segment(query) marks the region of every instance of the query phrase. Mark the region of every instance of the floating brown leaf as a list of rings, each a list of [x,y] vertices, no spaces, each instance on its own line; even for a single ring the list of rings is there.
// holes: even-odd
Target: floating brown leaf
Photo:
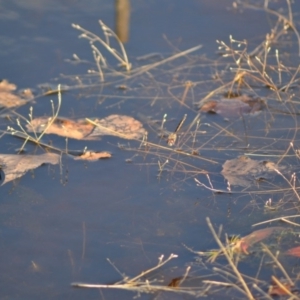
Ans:
[[[216,113],[221,115],[225,117],[229,117],[240,116],[246,114],[256,114],[262,110],[264,106],[264,101],[258,98],[256,98],[246,95],[242,95],[235,98],[224,98],[217,100],[211,100],[205,103],[200,109],[200,111],[211,113]]]
[[[38,167],[43,164],[58,164],[60,159],[59,155],[52,153],[47,153],[39,155],[26,155],[0,154],[0,166],[3,171],[5,175],[4,182],[3,180],[2,185],[10,181],[20,177],[24,175],[28,170],[34,169]]]
[[[125,115],[112,115],[105,118],[89,120],[83,119],[71,120],[64,118],[57,118],[52,122],[52,118],[44,117],[33,119],[30,123],[26,125],[28,131],[40,133],[45,131],[48,134],[56,134],[62,136],[76,139],[93,140],[98,139],[102,135],[112,135],[127,139],[138,139],[143,137],[146,132],[141,123],[133,118]]]
[[[102,119],[97,119],[94,121],[97,125],[95,129],[90,136],[107,135],[112,135],[120,137],[126,139],[139,139],[143,137],[146,132],[141,122],[129,116],[123,115],[111,115],[107,117]]]
[[[263,179],[268,179],[277,173],[275,173],[274,169],[277,169],[281,171],[286,168],[283,166],[278,166],[274,163],[269,161],[261,161],[253,160],[250,158],[245,156],[241,156],[234,159],[228,160],[223,164],[221,173],[231,185],[235,185],[247,187],[253,183],[253,181]]]
[[[82,154],[82,155],[73,157],[76,160],[84,160],[93,161],[105,158],[110,158],[111,156],[112,155],[108,152],[99,152],[87,151]]]
[[[56,134],[62,136],[80,140],[83,139],[89,139],[87,138],[91,133],[95,126],[83,119],[80,119],[76,121],[71,120],[64,118],[56,118],[52,123],[52,118],[44,117],[34,119],[28,124],[26,126],[29,132],[41,133],[45,131],[46,134]]]
[[[13,93],[16,89],[16,85],[10,83],[6,80],[2,80],[0,83],[0,107],[7,107],[7,108],[19,106],[23,105],[27,103],[27,101],[19,96]],[[28,96],[28,91],[27,94]]]

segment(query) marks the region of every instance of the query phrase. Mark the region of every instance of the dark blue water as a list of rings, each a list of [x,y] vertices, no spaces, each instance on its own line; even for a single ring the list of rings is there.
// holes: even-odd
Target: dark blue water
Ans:
[[[101,292],[70,288],[71,282],[111,283],[120,280],[120,276],[105,259],[109,258],[122,273],[132,276],[156,264],[160,254],[179,253],[178,266],[194,261],[193,255],[183,247],[182,242],[197,250],[205,250],[216,246],[208,229],[205,218],[209,216],[216,227],[223,224],[227,231],[235,233],[248,233],[251,224],[266,218],[261,210],[257,211],[269,197],[257,194],[256,202],[251,202],[256,194],[218,195],[195,185],[194,176],[209,185],[204,173],[209,170],[213,184],[226,190],[226,183],[219,173],[224,160],[241,155],[240,151],[231,152],[231,147],[245,147],[247,141],[243,138],[232,143],[225,134],[213,139],[213,143],[199,148],[200,157],[187,157],[154,148],[149,151],[143,148],[138,151],[139,143],[106,136],[95,142],[68,140],[68,149],[81,150],[86,146],[90,149],[111,151],[113,155],[111,159],[92,162],[75,161],[63,154],[61,166],[43,166],[0,188],[0,299],[101,299]],[[205,96],[213,84],[211,78],[215,71],[212,61],[218,59],[216,39],[227,41],[230,34],[237,39],[248,39],[251,47],[264,38],[269,29],[268,20],[263,12],[247,10],[241,12],[232,8],[232,1],[140,1],[131,3],[130,37],[125,46],[130,59],[137,68],[141,63],[136,57],[155,52],[165,57],[180,50],[185,50],[200,44],[204,45],[195,55],[205,55],[204,68],[198,60],[185,58],[157,69],[153,73],[126,80],[111,76],[112,84],[101,86],[95,77],[87,77],[85,72],[91,65],[73,65],[66,62],[75,53],[81,58],[93,62],[91,51],[87,41],[77,38],[79,33],[70,25],[74,22],[91,31],[101,33],[97,20],[102,19],[109,27],[114,28],[114,7],[112,1],[40,1],[8,1],[1,3],[1,37],[0,63],[3,77],[23,88],[31,88],[39,94],[38,84],[44,83],[76,85],[74,78],[77,73],[86,85],[89,81],[93,87],[86,89],[74,89],[64,94],[60,115],[71,118],[104,117],[110,114],[128,114],[138,119],[139,111],[160,120],[164,113],[168,113],[167,129],[174,130],[180,117],[186,112],[190,123],[197,114],[193,104]],[[259,123],[235,121],[232,128],[238,136],[247,127],[248,137],[254,144],[261,125],[266,123],[262,118]],[[206,82],[188,96],[188,105],[181,107],[175,99],[181,99],[185,80]],[[34,116],[50,115],[51,110],[50,99],[57,100],[55,96],[38,98],[34,104]],[[5,135],[0,141],[1,153],[15,153],[24,141]],[[134,294],[104,290],[105,299],[131,299]],[[63,149],[67,146],[64,139],[52,135],[44,139]],[[198,136],[197,144],[207,142],[220,131],[218,126],[207,135]],[[229,124],[219,117],[205,116],[203,122],[217,122],[224,128]],[[148,125],[149,141],[166,146],[165,141],[161,141]],[[26,153],[42,153],[42,149],[26,144]],[[163,164],[167,159],[171,161],[159,177],[158,161]],[[29,104],[16,110],[23,115],[28,116]],[[278,146],[278,151],[283,151],[293,135],[286,134],[286,144]],[[128,85],[129,89],[124,91],[114,88],[119,83]],[[287,128],[295,124],[287,118],[282,121]],[[1,129],[5,130],[8,121],[1,118]],[[269,139],[258,146],[263,147],[269,144]],[[60,74],[71,75],[71,80],[64,78]],[[116,61],[110,60],[112,67],[116,67]],[[222,148],[228,147],[228,151],[218,151]],[[17,126],[11,121],[10,126]]]

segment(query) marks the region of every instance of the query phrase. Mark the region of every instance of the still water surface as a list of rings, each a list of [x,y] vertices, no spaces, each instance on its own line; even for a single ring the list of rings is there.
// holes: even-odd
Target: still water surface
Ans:
[[[109,258],[125,274],[132,276],[155,264],[160,254],[178,253],[177,265],[182,265],[195,259],[183,246],[182,242],[196,249],[208,249],[216,246],[206,224],[205,217],[209,216],[216,226],[223,224],[227,231],[241,234],[249,232],[249,225],[263,218],[259,212],[254,217],[249,196],[237,199],[233,196],[221,195],[217,197],[210,192],[196,186],[192,175],[164,173],[158,178],[158,155],[134,157],[135,152],[128,152],[118,147],[118,143],[139,147],[133,142],[122,141],[117,138],[103,137],[101,141],[93,142],[69,141],[68,148],[73,149],[83,149],[86,145],[90,148],[111,151],[114,158],[93,163],[75,162],[67,157],[62,157],[62,166],[43,166],[0,188],[0,266],[0,299],[102,299],[98,291],[72,289],[69,284],[74,281],[110,283],[120,280],[120,276],[105,259]],[[87,42],[77,38],[78,32],[71,27],[71,23],[79,24],[93,32],[99,32],[98,19],[103,20],[109,27],[114,28],[114,9],[112,1],[100,0],[85,1],[79,0],[49,1],[15,1],[0,1],[1,13],[1,40],[0,61],[3,77],[23,88],[35,88],[42,83],[59,83],[53,80],[63,74],[85,74],[87,67],[71,65],[65,61],[75,53],[80,57],[92,61],[92,55]],[[166,56],[178,48],[184,50],[199,44],[204,45],[198,54],[205,54],[213,60],[217,49],[216,39],[227,41],[230,33],[237,39],[248,39],[251,43],[263,37],[270,28],[263,13],[253,11],[239,12],[232,9],[231,1],[182,1],[131,1],[130,35],[126,48],[131,60],[137,65],[136,57],[154,52]],[[130,84],[139,88],[133,93],[135,100],[120,103],[120,97],[129,95],[110,86],[105,89],[96,88],[83,92],[76,90],[64,94],[61,115],[68,117],[104,116],[114,113],[131,115],[136,118],[139,112],[149,112],[159,119],[166,112],[176,120],[168,123],[169,130],[174,129],[178,120],[187,112],[190,122],[196,114],[193,110],[173,104],[170,100],[151,105],[152,98],[158,95],[159,83],[155,89],[155,80],[146,82],[138,79]],[[7,136],[1,138],[0,149],[2,153],[13,153],[22,145],[20,140]],[[34,114],[38,116],[51,112],[50,98],[45,97],[37,100],[34,106]],[[212,172],[220,173],[221,162],[228,158],[226,153],[210,153],[217,164],[213,166],[203,160],[201,168],[210,167]],[[131,299],[133,294],[104,290],[105,299]],[[58,147],[65,147],[65,140],[51,135],[52,142]],[[248,221],[237,213],[245,210],[252,219]],[[163,82],[171,74],[162,75],[158,73],[157,82]],[[29,106],[18,109],[19,114],[27,115]],[[187,79],[196,79],[200,74],[191,72]],[[30,153],[35,151],[34,146],[28,144],[25,149]],[[201,74],[203,79],[210,80],[209,67],[206,74]],[[225,185],[221,176],[216,176],[215,181]],[[159,96],[167,98],[171,95],[165,90]],[[102,93],[111,94],[113,97],[101,98]],[[159,142],[157,135],[153,133],[149,136]],[[1,119],[1,130],[8,125]],[[126,159],[132,159],[133,163],[126,163]],[[143,96],[138,101],[139,93]]]

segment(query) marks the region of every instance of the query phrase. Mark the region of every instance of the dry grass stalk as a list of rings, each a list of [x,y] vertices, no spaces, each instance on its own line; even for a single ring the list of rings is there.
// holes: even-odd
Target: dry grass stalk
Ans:
[[[61,85],[58,85],[58,105],[56,111],[55,110],[54,105],[52,100],[51,99],[52,109],[52,116],[48,121],[47,125],[45,127],[44,131],[39,135],[38,136],[34,130],[33,129],[34,135],[34,137],[28,134],[28,132],[24,129],[19,120],[20,119],[17,119],[17,123],[21,131],[15,129],[11,127],[7,129],[11,134],[21,138],[24,138],[25,140],[23,144],[20,149],[20,152],[22,152],[24,148],[28,141],[41,145],[45,146],[45,144],[41,143],[41,140],[47,130],[55,120],[58,116],[60,109],[62,101],[61,92]],[[31,106],[29,116],[29,120],[23,117],[28,125],[30,126],[31,122],[33,118],[33,109]],[[56,150],[58,150],[57,148],[53,147],[49,147],[46,145],[48,148],[52,148]]]
[[[119,274],[123,275],[123,280],[114,284],[100,284],[78,283],[74,283],[70,284],[74,287],[79,288],[108,289],[117,289],[126,290],[138,293],[139,296],[142,293],[168,292],[191,295],[196,297],[203,296],[203,288],[199,287],[182,287],[181,285],[186,279],[189,273],[190,267],[187,268],[185,273],[179,283],[176,287],[162,285],[158,285],[155,279],[152,281],[145,279],[145,276],[157,270],[163,266],[171,260],[178,257],[174,254],[171,254],[167,259],[163,260],[164,256],[159,257],[159,261],[156,266],[140,273],[140,274],[135,277],[131,278],[126,277],[117,270]]]
[[[117,59],[120,63],[122,67],[125,67],[126,71],[131,71],[131,63],[129,62],[127,54],[124,46],[116,34],[107,26],[100,20],[98,20],[104,35],[104,39],[93,33],[83,28],[77,24],[72,24],[72,27],[82,32],[79,38],[85,38],[89,41],[94,52],[94,57],[96,57],[97,65],[99,70],[101,70],[100,64],[101,60],[106,67],[106,62],[101,52],[94,44],[94,43],[98,42]],[[113,37],[117,42],[120,48],[121,53],[111,46],[110,38]],[[103,75],[102,70],[100,73]]]
[[[219,246],[222,252],[225,256],[229,264],[236,276],[243,288],[246,295],[247,295],[248,299],[255,299],[250,290],[247,284],[243,278],[241,274],[234,263],[232,259],[232,258],[229,248],[225,247],[220,240],[214,228],[213,227],[209,218],[206,218],[207,223],[215,240]]]

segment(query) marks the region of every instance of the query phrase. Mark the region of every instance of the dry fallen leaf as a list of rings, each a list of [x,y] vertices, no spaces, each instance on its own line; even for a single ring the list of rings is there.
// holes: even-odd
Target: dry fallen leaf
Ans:
[[[258,98],[256,98],[246,95],[242,95],[237,97],[228,99],[229,98],[224,98],[217,100],[211,100],[203,104],[203,105],[200,109],[200,111],[219,114],[225,117],[229,117],[240,116],[246,114],[252,114],[250,115],[256,114],[261,111],[264,107],[264,101]]]
[[[4,180],[1,185],[2,185],[10,181],[23,176],[28,170],[34,169],[38,167],[43,164],[58,164],[60,160],[60,156],[58,154],[50,153],[47,153],[39,155],[22,155],[4,154],[0,154],[0,166],[4,174]]]
[[[28,131],[39,133],[44,132],[48,134],[56,134],[62,136],[76,139],[93,140],[98,139],[102,135],[111,135],[120,137],[126,139],[141,139],[146,132],[141,122],[129,116],[121,115],[111,115],[102,119],[95,119],[88,121],[84,119],[71,120],[63,118],[57,118],[52,122],[52,118],[42,117],[34,119],[26,126]]]
[[[6,80],[2,80],[0,83],[0,107],[7,107],[7,108],[19,106],[23,105],[27,103],[27,100],[24,99],[18,95],[13,93],[16,89],[16,85],[10,83]],[[28,96],[28,92],[27,90],[27,94]],[[33,97],[29,98],[30,99]]]
[[[111,156],[112,155],[108,152],[99,152],[87,151],[82,154],[83,155],[78,156],[74,156],[74,159],[77,160],[84,160],[93,161],[98,160],[104,158],[110,158]]]
[[[99,120],[99,119],[93,120],[97,125],[95,129],[90,136],[107,135],[111,135],[120,137],[126,139],[139,139],[143,137],[146,131],[143,127],[142,123],[132,117],[124,115],[111,115],[107,117]]]
[[[62,136],[80,140],[83,139],[87,139],[88,135],[90,135],[94,128],[92,124],[83,119],[80,119],[76,121],[71,120],[63,118],[57,118],[51,123],[52,118],[43,117],[33,119],[30,123],[26,125],[28,131],[31,132],[41,133],[45,131],[46,134],[56,134]]]
[[[286,168],[283,166],[278,166],[274,163],[269,161],[261,161],[253,160],[246,156],[241,156],[234,159],[228,160],[223,164],[221,173],[225,178],[231,185],[235,185],[247,187],[252,184],[254,180],[267,179],[271,178],[272,174],[276,174],[275,173],[274,169],[283,170]]]

